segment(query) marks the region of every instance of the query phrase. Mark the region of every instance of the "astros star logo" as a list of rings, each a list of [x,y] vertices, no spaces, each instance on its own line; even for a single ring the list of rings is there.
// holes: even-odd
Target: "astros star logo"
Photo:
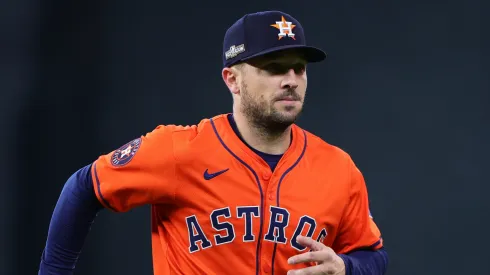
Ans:
[[[293,23],[285,20],[284,16],[281,16],[281,21],[276,21],[276,24],[271,25],[271,26],[276,28],[280,31],[278,35],[279,39],[278,37],[279,40],[286,36],[291,37],[294,41],[295,39],[295,35],[292,31],[296,25],[292,24]]]
[[[120,158],[122,158],[126,156],[130,156],[128,155],[130,154],[133,147],[130,144],[126,149],[122,150],[121,153]]]
[[[141,138],[137,138],[122,146],[113,152],[112,156],[111,157],[111,162],[113,166],[117,166],[118,167],[123,166],[127,164],[132,160],[136,153],[139,149],[142,141]]]

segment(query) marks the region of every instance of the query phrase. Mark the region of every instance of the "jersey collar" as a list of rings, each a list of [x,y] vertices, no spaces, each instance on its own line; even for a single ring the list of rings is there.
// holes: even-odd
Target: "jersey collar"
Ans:
[[[228,114],[223,114],[210,118],[216,135],[220,142],[231,154],[245,162],[256,170],[263,171],[267,171],[270,173],[269,165],[253,150],[246,144],[242,140],[234,131],[228,120]],[[292,142],[290,146],[283,155],[276,168],[274,173],[287,169],[301,158],[306,148],[307,141],[305,131],[295,124],[291,126],[292,132]]]

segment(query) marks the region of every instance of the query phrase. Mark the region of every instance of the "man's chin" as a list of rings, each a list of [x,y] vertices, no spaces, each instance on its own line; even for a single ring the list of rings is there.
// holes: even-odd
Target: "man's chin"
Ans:
[[[275,120],[278,122],[280,122],[286,125],[290,125],[294,123],[298,117],[300,113],[300,110],[296,109],[291,109],[293,110],[284,110],[276,112],[275,116]]]
[[[288,106],[283,106],[280,108],[276,108],[275,112],[279,118],[280,116],[286,120],[292,120],[294,121],[299,115],[301,111],[302,110],[300,105],[286,105]]]

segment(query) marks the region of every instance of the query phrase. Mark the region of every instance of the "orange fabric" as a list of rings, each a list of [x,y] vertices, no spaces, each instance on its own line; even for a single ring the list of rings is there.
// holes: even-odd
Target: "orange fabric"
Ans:
[[[294,125],[292,129],[293,141],[273,173],[265,162],[251,150],[236,136],[225,115],[220,115],[191,126],[160,126],[145,136],[141,137],[139,147],[123,147],[99,158],[93,166],[94,187],[100,202],[116,211],[121,212],[145,204],[152,204],[152,238],[154,274],[266,274],[270,273],[283,274],[293,267],[287,264],[287,258],[308,251],[294,241],[295,234],[308,235],[331,247],[339,254],[376,244],[375,249],[381,248],[380,233],[375,223],[369,216],[368,197],[363,177],[347,153]],[[205,173],[218,175],[206,180]],[[110,161],[124,164],[115,167]],[[132,158],[127,158],[128,152],[133,152]]]

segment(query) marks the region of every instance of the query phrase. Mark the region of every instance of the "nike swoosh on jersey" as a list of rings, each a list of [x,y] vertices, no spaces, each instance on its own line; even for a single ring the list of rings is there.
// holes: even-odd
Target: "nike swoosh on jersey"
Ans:
[[[207,168],[204,173],[204,178],[205,180],[209,180],[214,178],[228,171],[230,169],[228,168],[223,170],[222,170],[215,173],[209,173]]]

